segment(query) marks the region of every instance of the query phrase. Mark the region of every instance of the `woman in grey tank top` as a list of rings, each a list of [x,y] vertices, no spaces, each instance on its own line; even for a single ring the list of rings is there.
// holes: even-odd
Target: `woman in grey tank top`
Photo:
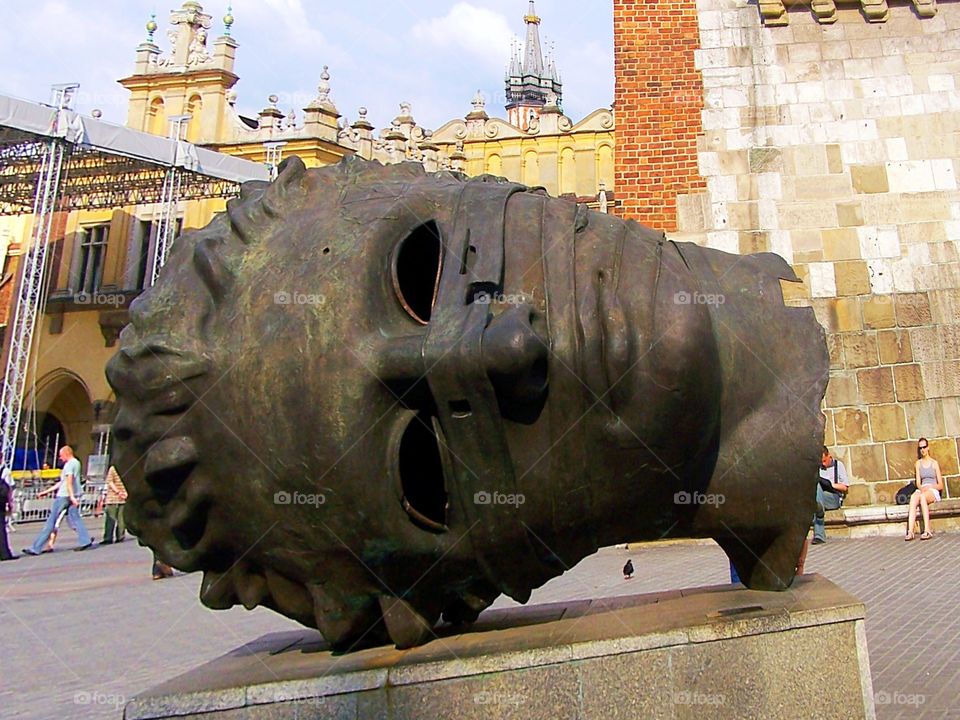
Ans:
[[[934,503],[940,501],[942,492],[944,488],[942,473],[938,462],[930,456],[929,444],[927,438],[919,438],[917,448],[918,459],[915,464],[915,483],[918,489],[911,495],[908,522],[906,531],[905,540],[909,541],[914,539],[913,529],[919,507],[922,513],[924,530],[920,537],[922,541],[932,538],[930,522],[929,506]]]

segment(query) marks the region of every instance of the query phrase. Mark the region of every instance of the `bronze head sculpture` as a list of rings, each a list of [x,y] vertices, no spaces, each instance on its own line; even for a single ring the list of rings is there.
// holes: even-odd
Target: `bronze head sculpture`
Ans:
[[[391,640],[402,648],[425,641],[438,620],[470,622],[502,592],[524,603],[532,590],[606,544],[666,537],[712,537],[724,548],[748,587],[774,590],[788,587],[815,507],[811,473],[820,456],[828,362],[823,333],[809,308],[784,307],[780,281],[797,279],[785,261],[773,254],[738,256],[677,242],[639,226],[499,179],[425,173],[418,164],[384,166],[350,158],[332,167],[309,170],[291,157],[273,183],[250,182],[207,227],[180,236],[157,284],[136,301],[107,375],[120,400],[115,429],[118,463],[128,489],[129,527],[177,569],[204,572],[201,600],[212,608],[264,605],[319,630],[335,648],[350,649]]]

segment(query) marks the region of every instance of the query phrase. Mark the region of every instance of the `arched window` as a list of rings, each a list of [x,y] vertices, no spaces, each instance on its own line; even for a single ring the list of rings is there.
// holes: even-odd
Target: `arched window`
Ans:
[[[486,163],[485,172],[492,175],[498,176],[502,176],[502,160],[499,154],[492,154],[487,158]]]
[[[523,157],[522,178],[522,182],[529,186],[538,186],[540,181],[539,159],[536,151],[532,150],[528,150]]]
[[[155,97],[150,103],[148,113],[147,131],[152,134],[158,135],[166,137],[168,133],[166,113],[162,97]]]
[[[201,127],[202,100],[199,95],[195,95],[190,98],[187,107],[187,112],[191,117],[187,127],[186,140],[192,143],[200,141]]]

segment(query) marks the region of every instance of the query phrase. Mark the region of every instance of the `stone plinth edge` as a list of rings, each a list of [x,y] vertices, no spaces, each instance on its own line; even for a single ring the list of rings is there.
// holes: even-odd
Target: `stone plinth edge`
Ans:
[[[269,635],[132,699],[125,708],[125,719],[190,718],[225,720],[318,716],[334,718],[400,720],[425,717],[488,718],[644,717],[655,718],[807,718],[811,705],[832,707],[838,718],[875,718],[861,602],[818,575],[800,576],[789,591],[781,593],[750,591],[738,586],[716,586],[671,592],[488,611],[468,634],[440,628],[437,640],[403,652],[386,646],[338,656],[329,652],[318,634],[307,630]],[[847,683],[831,681],[834,667],[846,667]]]

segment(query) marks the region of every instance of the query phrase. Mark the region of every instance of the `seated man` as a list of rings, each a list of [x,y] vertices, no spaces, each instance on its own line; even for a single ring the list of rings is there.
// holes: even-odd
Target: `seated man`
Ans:
[[[817,507],[814,519],[814,536],[812,544],[821,544],[826,542],[824,516],[825,510],[837,509],[841,506],[843,494],[848,490],[847,474],[842,462],[833,458],[825,445],[823,448],[818,483],[816,490]]]

